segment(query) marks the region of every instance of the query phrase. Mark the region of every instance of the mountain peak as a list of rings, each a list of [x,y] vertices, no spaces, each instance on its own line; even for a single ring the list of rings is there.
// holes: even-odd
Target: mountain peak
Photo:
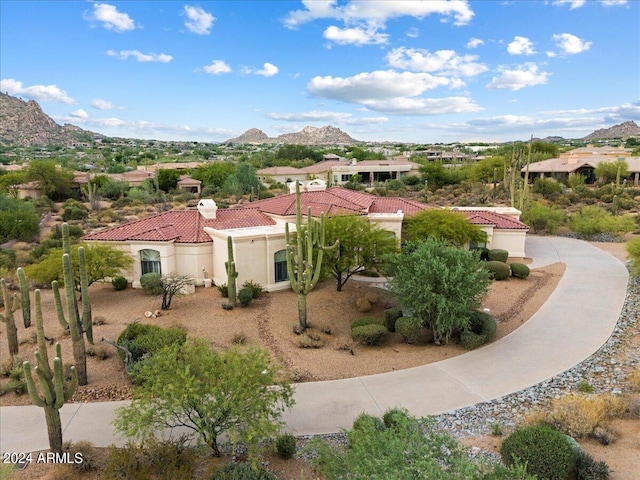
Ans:
[[[360,143],[338,128],[328,125],[322,127],[306,126],[300,131],[296,133],[288,133],[280,135],[276,138],[268,137],[265,133],[258,129],[252,128],[248,130],[240,136],[228,140],[223,143],[280,143],[293,144],[316,145],[352,145]]]

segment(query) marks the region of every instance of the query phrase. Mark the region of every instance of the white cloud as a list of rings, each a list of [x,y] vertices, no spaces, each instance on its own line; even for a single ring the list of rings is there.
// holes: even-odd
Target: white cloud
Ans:
[[[571,55],[580,53],[589,50],[593,42],[587,42],[574,35],[567,33],[562,33],[560,34],[555,34],[551,37],[556,43],[557,47],[561,49],[565,54]]]
[[[341,45],[345,45],[349,44],[359,46],[371,44],[387,44],[389,35],[387,34],[380,33],[374,28],[368,28],[364,29],[359,27],[353,28],[341,28],[334,26],[329,26],[324,32],[324,37],[331,41]]]
[[[93,11],[84,15],[85,20],[101,23],[104,28],[118,32],[123,32],[133,30],[136,28],[134,20],[125,13],[119,12],[115,6],[104,3],[93,3]]]
[[[78,109],[70,113],[70,116],[77,118],[85,119],[89,117],[89,116],[85,110],[81,109]]]
[[[627,4],[628,0],[601,0],[601,2],[605,7],[612,6],[616,6],[623,5]]]
[[[104,110],[121,109],[121,107],[117,107],[111,102],[106,100],[100,99],[93,99],[91,103],[91,106],[96,109],[100,110]]]
[[[585,5],[586,1],[587,0],[554,0],[553,4],[556,5],[563,5],[568,4],[570,7],[570,9],[574,9],[579,8]]]
[[[407,16],[421,19],[429,15],[436,14],[453,18],[456,25],[467,25],[473,17],[474,13],[466,0],[462,0],[450,2],[440,1],[391,0],[367,1],[350,0],[339,6],[337,0],[303,0],[304,9],[297,10],[289,12],[284,21],[285,26],[292,28],[320,19],[332,19],[344,21],[346,25],[362,22],[372,25],[383,26],[389,19]]]
[[[257,70],[246,67],[242,67],[241,73],[246,75],[251,74],[259,75],[267,77],[273,76],[279,73],[278,67],[269,62],[265,62],[262,69]]]
[[[332,124],[359,125],[367,125],[384,123],[388,121],[388,117],[354,117],[353,114],[344,112],[318,111],[309,111],[311,112],[287,113],[268,113],[266,117],[276,120],[291,122],[328,122]]]
[[[478,57],[474,55],[458,55],[454,50],[440,50],[432,53],[427,50],[400,47],[390,51],[385,58],[391,67],[410,70],[418,72],[439,73],[446,75],[469,77],[475,76],[488,70],[487,66],[476,61]]]
[[[458,113],[467,113],[480,111],[484,109],[478,105],[467,97],[448,97],[444,98],[399,98],[388,100],[371,100],[363,102],[369,109],[395,115],[436,115]]]
[[[510,71],[507,67],[499,67],[500,75],[493,78],[491,82],[485,86],[489,89],[508,89],[514,91],[519,90],[523,88],[537,85],[546,84],[550,74],[548,72],[540,71],[535,63],[527,63],[516,68]]]
[[[135,58],[138,62],[151,62],[168,63],[174,58],[170,55],[162,53],[160,54],[151,53],[145,54],[137,50],[122,50],[118,52],[112,50],[108,50],[106,55],[117,57],[122,60],[125,60],[131,57]]]
[[[211,64],[203,67],[202,70],[210,74],[216,75],[224,73],[229,73],[232,71],[230,66],[222,60],[213,60]]]
[[[513,41],[508,44],[507,50],[509,54],[514,55],[532,55],[536,53],[531,40],[525,37],[519,36],[515,36]]]
[[[362,103],[372,100],[378,100],[417,96],[429,90],[442,86],[450,85],[450,80],[425,73],[398,72],[391,70],[360,73],[351,77],[316,76],[307,85],[310,94],[317,97],[330,98],[351,103]]]
[[[33,85],[26,88],[23,83],[14,79],[13,78],[0,80],[0,90],[14,96],[21,96],[40,101],[52,101],[70,104],[76,103],[74,101],[66,92],[55,85]]]
[[[187,19],[184,23],[188,30],[199,35],[208,35],[215,20],[214,16],[200,7],[185,5],[184,8],[184,13],[187,17]]]
[[[469,49],[474,49],[481,45],[483,45],[485,42],[483,40],[476,38],[471,38],[466,45],[466,48]]]
[[[417,28],[413,27],[412,27],[406,32],[406,36],[410,38],[418,38],[420,34],[420,32]]]

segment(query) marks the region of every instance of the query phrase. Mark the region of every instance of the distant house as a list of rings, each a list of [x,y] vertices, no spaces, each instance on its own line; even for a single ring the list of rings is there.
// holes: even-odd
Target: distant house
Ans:
[[[181,175],[178,180],[177,184],[177,188],[184,191],[192,193],[197,197],[200,197],[201,191],[202,182],[187,175]]]
[[[216,284],[226,283],[227,237],[232,238],[239,284],[249,280],[260,283],[268,291],[289,289],[286,264],[285,224],[289,223],[291,229],[295,231],[296,194],[289,194],[249,203],[237,208],[219,209],[214,201],[209,199],[200,200],[196,209],[164,212],[147,218],[87,235],[84,239],[89,242],[107,242],[130,253],[136,260],[131,270],[124,274],[137,286],[142,273],[153,272],[167,274],[174,273],[193,276],[197,285],[207,284],[211,280]],[[429,207],[425,204],[397,197],[380,197],[337,187],[333,187],[325,190],[301,192],[301,209],[306,212],[310,208],[313,216],[345,214],[362,215],[400,239],[403,219]],[[514,209],[461,209],[473,223],[478,225],[488,234],[486,247],[506,248],[513,257],[524,256],[524,245],[528,227],[519,220],[519,212]]]
[[[537,178],[543,178],[547,177],[554,178],[559,181],[566,181],[569,174],[573,173],[583,175],[587,183],[592,183],[596,181],[594,170],[600,163],[613,162],[624,160],[627,164],[628,170],[628,180],[636,186],[640,185],[640,157],[634,157],[630,156],[631,149],[612,147],[583,147],[563,153],[559,157],[533,163],[529,167],[529,178],[532,182]],[[526,172],[526,167],[522,167],[522,173]]]

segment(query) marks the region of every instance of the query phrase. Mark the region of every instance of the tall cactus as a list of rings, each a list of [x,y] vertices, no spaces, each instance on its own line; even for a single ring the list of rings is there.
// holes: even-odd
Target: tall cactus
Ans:
[[[236,271],[234,258],[233,253],[233,246],[232,237],[228,235],[227,239],[228,253],[228,260],[225,264],[226,271],[227,275],[227,281],[229,304],[233,307],[235,307],[237,302],[237,293],[236,281],[238,276],[238,272]]]
[[[4,278],[0,278],[0,289],[4,305],[4,315],[0,314],[0,318],[6,325],[6,329],[9,353],[12,356],[18,353],[19,345],[17,331],[13,314],[18,309],[17,294],[10,295],[6,286]]]
[[[60,324],[64,331],[69,331],[70,327],[65,317],[60,295],[59,290],[59,284],[57,280],[55,280],[51,283],[54,297],[54,301],[56,308],[57,317]]]
[[[84,338],[81,329],[81,325],[78,320],[78,316],[74,286],[73,273],[70,255],[65,253],[63,256],[63,265],[67,306],[69,330],[71,335],[75,365],[78,375],[78,381],[80,385],[87,385],[86,356]]]
[[[24,327],[29,328],[31,324],[31,311],[30,298],[27,280],[24,270],[20,266],[17,270],[19,281],[21,296],[23,319]]]
[[[78,383],[78,376],[74,367],[71,368],[71,382],[65,386],[62,357],[60,343],[56,344],[56,356],[53,361],[53,369],[49,366],[40,300],[40,290],[35,290],[36,312],[36,327],[38,346],[35,354],[37,361],[37,365],[34,369],[39,381],[42,396],[40,396],[31,372],[31,365],[28,361],[23,363],[29,396],[35,405],[44,408],[48,434],[49,446],[52,452],[62,453],[62,429],[60,415],[60,409],[72,396]]]
[[[89,295],[88,276],[86,264],[85,247],[78,247],[78,259],[80,282],[82,309],[82,325],[88,341],[91,345],[93,343],[92,320],[92,313]]]
[[[287,247],[287,268],[289,279],[292,289],[298,296],[299,331],[304,331],[307,327],[307,295],[315,286],[319,279],[324,252],[337,248],[338,240],[331,246],[324,245],[325,239],[325,230],[324,213],[319,221],[312,219],[310,207],[307,214],[306,228],[303,229],[300,201],[299,181],[296,181],[296,239],[292,240],[289,231],[289,225],[285,223],[285,236]],[[317,250],[315,257],[314,264],[314,254]]]

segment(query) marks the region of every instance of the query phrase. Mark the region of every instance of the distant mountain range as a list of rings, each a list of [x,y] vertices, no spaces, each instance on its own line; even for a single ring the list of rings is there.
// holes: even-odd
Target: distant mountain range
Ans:
[[[13,146],[38,146],[59,145],[68,146],[80,142],[88,142],[95,138],[104,138],[104,135],[85,130],[71,124],[59,125],[50,117],[44,113],[36,101],[26,101],[0,92],[0,145]],[[253,127],[237,137],[228,140],[222,143],[250,144],[277,143],[325,146],[332,145],[356,145],[364,142],[356,140],[338,128],[332,126],[316,127],[308,126],[296,133],[287,133],[274,137],[270,137],[260,130]],[[582,138],[587,141],[609,139],[620,139],[625,140],[630,137],[640,137],[640,127],[633,121],[628,121],[609,128],[598,130]],[[551,141],[561,141],[563,137],[546,137]]]
[[[102,137],[102,135],[84,130],[76,126],[69,124],[61,126],[44,113],[36,101],[26,101],[0,92],[0,144],[18,146],[46,146],[54,144],[67,146],[74,143],[90,141],[93,137]]]
[[[363,142],[356,140],[338,128],[330,126],[325,126],[320,128],[308,126],[296,133],[286,133],[274,138],[268,136],[261,130],[254,128],[248,130],[239,136],[228,140],[222,143],[251,144],[276,143],[311,145],[355,145]]]

